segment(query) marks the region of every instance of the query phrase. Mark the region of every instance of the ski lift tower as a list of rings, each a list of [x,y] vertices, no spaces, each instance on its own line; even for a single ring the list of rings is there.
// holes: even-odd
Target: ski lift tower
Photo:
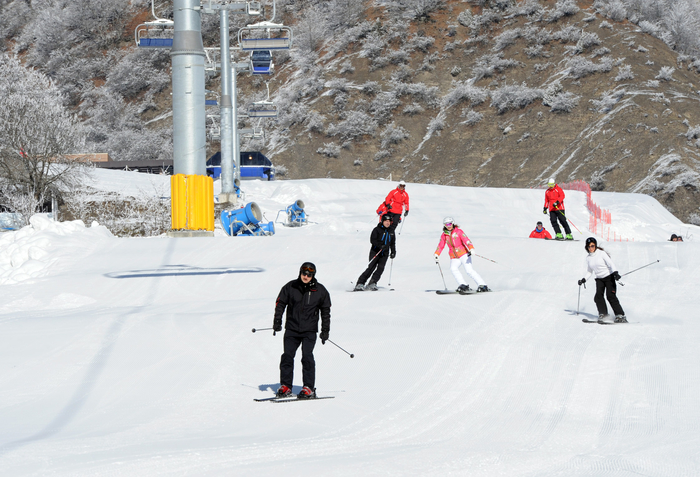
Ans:
[[[174,29],[171,53],[172,77],[173,143],[173,175],[171,179],[172,225],[170,236],[213,236],[214,226],[214,212],[213,181],[206,173],[205,55],[201,33],[201,9],[200,0],[173,0],[173,17]]]

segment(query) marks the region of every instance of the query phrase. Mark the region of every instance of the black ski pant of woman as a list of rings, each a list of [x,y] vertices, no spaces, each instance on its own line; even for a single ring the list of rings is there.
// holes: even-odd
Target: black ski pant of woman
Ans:
[[[306,332],[302,333],[286,330],[284,336],[284,351],[281,357],[280,368],[280,384],[292,387],[293,382],[294,360],[296,352],[301,344],[302,349],[302,360],[301,358],[303,381],[303,385],[313,389],[315,385],[315,362],[313,352],[317,337],[316,332]]]
[[[550,210],[550,220],[555,233],[560,234],[561,232],[558,222],[561,222],[567,235],[571,234],[571,230],[569,226],[566,218],[562,210]]]
[[[358,279],[358,284],[365,284],[367,280],[371,276],[370,283],[377,283],[381,277],[385,268],[386,263],[389,257],[388,251],[381,252],[378,256],[374,257],[374,253],[370,250],[370,263],[368,267],[361,275]]]
[[[601,279],[597,278],[595,279],[596,285],[596,293],[594,299],[599,315],[606,315],[608,311],[604,296],[605,292],[606,297],[612,308],[615,315],[623,315],[625,314],[616,295],[616,283],[612,275],[606,277]]]

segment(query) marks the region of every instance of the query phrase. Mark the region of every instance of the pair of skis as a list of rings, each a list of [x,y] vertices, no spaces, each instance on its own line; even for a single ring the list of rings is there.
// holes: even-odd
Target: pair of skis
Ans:
[[[278,397],[274,397],[266,398],[257,398],[253,401],[260,402],[269,402],[282,403],[286,402],[307,401],[312,401],[324,399],[333,399],[335,396],[324,396],[312,398],[302,398],[294,397]]]
[[[614,322],[600,322],[597,320],[591,320],[583,318],[582,321],[584,323],[592,323],[604,325],[614,325],[629,324],[629,322],[625,323],[625,322],[618,323]]]

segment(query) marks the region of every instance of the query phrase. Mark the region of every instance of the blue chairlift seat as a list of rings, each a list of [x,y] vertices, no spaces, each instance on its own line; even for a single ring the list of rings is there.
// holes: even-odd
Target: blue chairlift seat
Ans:
[[[173,38],[140,38],[139,40],[138,47],[143,48],[162,48],[171,49],[173,45]]]
[[[251,70],[252,74],[271,74],[273,69],[272,56],[270,50],[256,50],[251,53],[250,62],[251,60]]]

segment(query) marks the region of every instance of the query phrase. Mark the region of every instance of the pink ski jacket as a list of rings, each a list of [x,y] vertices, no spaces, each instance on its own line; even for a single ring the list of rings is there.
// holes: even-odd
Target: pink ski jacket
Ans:
[[[448,247],[450,258],[454,259],[462,256],[473,249],[474,247],[472,243],[463,231],[455,226],[451,232],[444,229],[438,246],[435,252],[436,254],[440,255],[446,244]]]

